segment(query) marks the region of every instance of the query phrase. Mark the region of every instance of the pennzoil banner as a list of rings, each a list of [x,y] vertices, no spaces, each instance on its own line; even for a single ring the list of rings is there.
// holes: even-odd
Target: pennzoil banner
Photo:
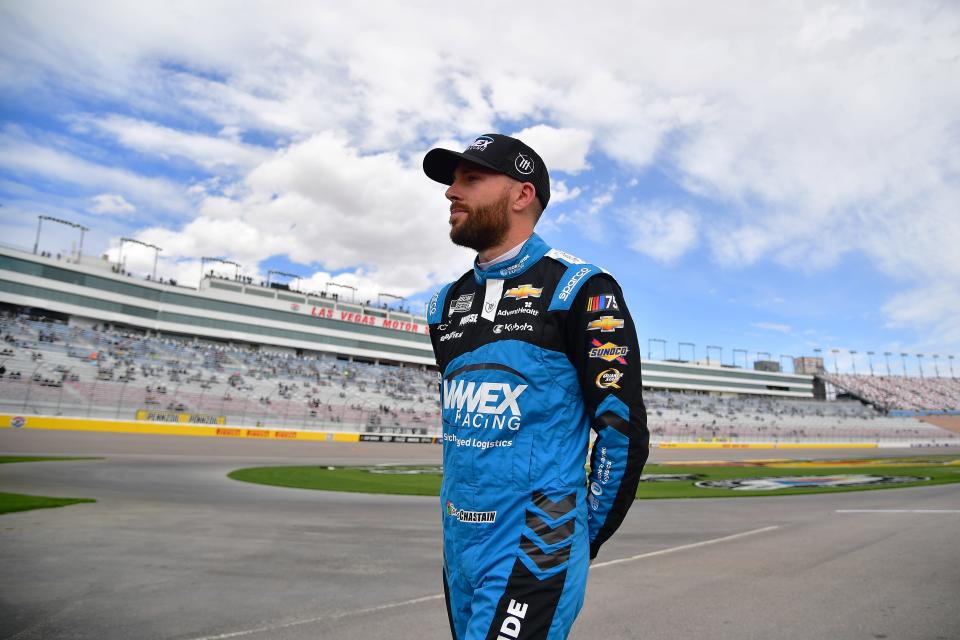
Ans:
[[[141,409],[136,412],[136,419],[146,421],[172,423],[187,423],[198,424],[221,425],[225,425],[225,416],[218,416],[210,414],[190,413],[185,413],[173,411],[153,410],[149,410]]]

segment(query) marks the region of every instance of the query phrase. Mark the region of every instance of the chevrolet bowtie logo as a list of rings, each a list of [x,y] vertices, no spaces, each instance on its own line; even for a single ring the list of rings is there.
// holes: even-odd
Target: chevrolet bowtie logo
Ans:
[[[616,318],[612,316],[603,316],[588,323],[587,330],[599,330],[602,332],[611,332],[624,327],[624,320]]]
[[[542,288],[536,288],[528,284],[524,284],[507,290],[504,295],[504,298],[510,298],[521,299],[529,297],[534,297],[538,298],[541,296]]]

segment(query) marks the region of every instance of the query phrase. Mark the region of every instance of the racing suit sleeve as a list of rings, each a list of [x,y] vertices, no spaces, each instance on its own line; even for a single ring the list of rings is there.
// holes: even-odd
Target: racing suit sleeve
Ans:
[[[635,328],[618,285],[608,274],[597,274],[580,289],[570,309],[567,321],[567,340],[568,356],[578,373],[586,410],[596,437],[591,454],[588,499],[588,518],[591,559],[595,558],[600,547],[619,527],[633,502],[649,449],[649,436],[646,412],[641,393],[640,353]]]

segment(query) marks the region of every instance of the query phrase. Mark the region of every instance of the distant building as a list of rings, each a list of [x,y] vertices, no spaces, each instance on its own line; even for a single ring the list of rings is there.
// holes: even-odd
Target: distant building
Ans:
[[[798,357],[793,359],[794,372],[798,374],[811,375],[815,375],[824,371],[823,361],[823,357]]]
[[[771,372],[781,372],[780,363],[776,361],[770,360],[758,360],[754,362],[754,370],[758,371]]]

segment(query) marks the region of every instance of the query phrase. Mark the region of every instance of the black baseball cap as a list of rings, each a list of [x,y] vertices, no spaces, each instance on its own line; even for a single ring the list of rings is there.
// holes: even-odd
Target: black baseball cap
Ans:
[[[463,159],[481,166],[506,175],[522,182],[530,182],[534,187],[538,199],[545,210],[550,197],[549,175],[543,160],[534,150],[518,139],[504,135],[491,133],[479,136],[462,153],[440,148],[431,149],[423,159],[423,168],[426,175],[437,182],[449,185],[453,182],[455,169]]]

